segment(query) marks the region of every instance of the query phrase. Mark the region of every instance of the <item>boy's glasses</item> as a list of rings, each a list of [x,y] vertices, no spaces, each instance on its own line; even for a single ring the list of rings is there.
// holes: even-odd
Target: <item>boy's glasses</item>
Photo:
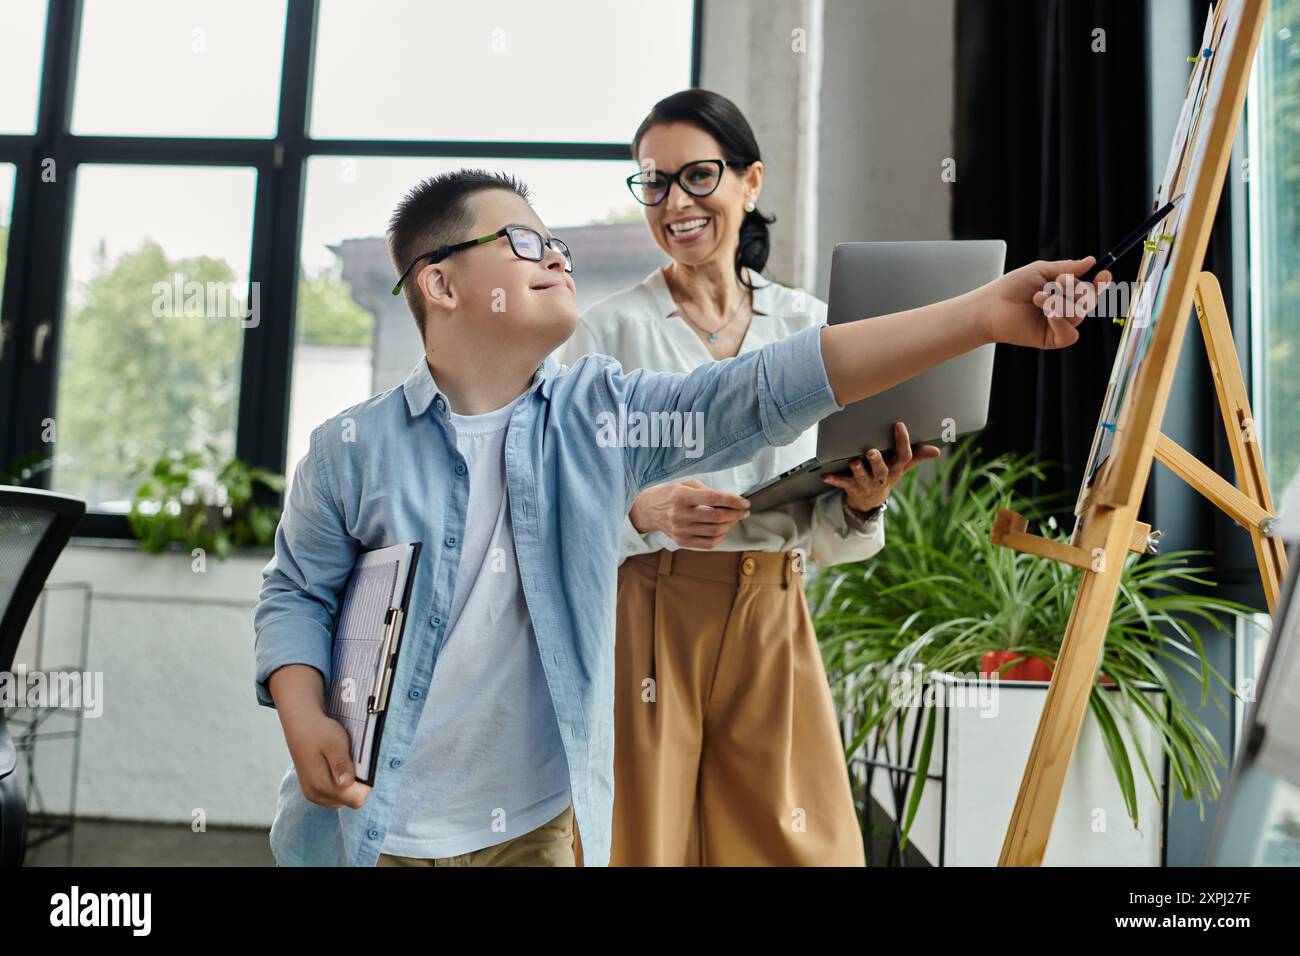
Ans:
[[[519,258],[531,261],[542,261],[547,247],[555,250],[561,254],[564,260],[566,272],[573,273],[573,263],[571,253],[567,245],[555,236],[545,238],[531,228],[520,226],[507,226],[491,234],[457,244],[447,245],[415,257],[403,272],[392,290],[392,295],[398,295],[407,276],[418,262],[427,259],[432,263],[440,262],[455,252],[492,241],[504,236],[508,238],[513,252]]]
[[[691,162],[672,174],[656,170],[652,173],[640,172],[628,177],[626,181],[631,192],[638,201],[645,205],[658,205],[665,200],[673,182],[677,183],[682,190],[695,197],[704,197],[715,191],[720,183],[725,168],[743,168],[752,164],[745,162],[735,162],[718,159]]]

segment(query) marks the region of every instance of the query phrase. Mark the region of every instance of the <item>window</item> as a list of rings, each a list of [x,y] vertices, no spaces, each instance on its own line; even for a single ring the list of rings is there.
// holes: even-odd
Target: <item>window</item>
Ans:
[[[1300,788],[1266,770],[1260,785],[1267,795],[1261,801],[1261,814],[1257,824],[1263,835],[1255,865],[1297,865],[1300,861]],[[1239,620],[1237,624],[1235,649],[1237,674],[1244,676],[1237,682],[1242,693],[1235,701],[1235,736],[1233,754],[1239,753],[1242,746],[1247,714],[1256,699],[1262,669],[1273,623],[1269,614],[1254,615],[1253,623]],[[1285,676],[1276,670],[1278,665],[1275,659],[1273,679],[1277,680]],[[1293,633],[1287,636],[1292,640],[1300,636]]]
[[[76,134],[230,137],[270,137],[276,133],[286,0],[132,0],[85,0],[83,8],[71,129]]]
[[[1252,325],[1253,405],[1274,503],[1280,506],[1284,490],[1300,476],[1300,304],[1300,104],[1300,0],[1272,0],[1261,36],[1248,100],[1247,127],[1249,146],[1249,257]],[[1260,865],[1294,865],[1297,845],[1295,837],[1300,821],[1300,788],[1277,779],[1265,820],[1265,843]],[[1256,620],[1264,626],[1255,630],[1237,672],[1256,679],[1263,660],[1270,618],[1261,614]],[[1243,726],[1245,704],[1238,703],[1237,726]]]
[[[1250,257],[1253,328],[1254,403],[1265,460],[1275,501],[1300,471],[1300,313],[1300,133],[1300,0],[1273,0],[1261,37],[1249,105],[1251,253]]]
[[[170,449],[197,450],[210,441],[226,456],[233,454],[243,327],[254,322],[257,300],[248,294],[255,170],[239,168],[90,165],[78,169],[55,412],[53,489],[87,499],[88,510],[125,513],[146,466]]]
[[[0,7],[0,92],[0,134],[30,134],[35,131],[46,18],[46,0],[6,0]]]
[[[287,463],[291,468],[306,452],[311,429],[330,416],[381,391],[402,383],[424,350],[404,296],[391,296],[395,273],[389,259],[385,234],[388,217],[405,192],[423,178],[465,166],[510,172],[527,184],[540,219],[571,246],[579,309],[639,281],[666,260],[646,228],[641,208],[626,188],[625,177],[636,169],[632,161],[568,160],[504,160],[485,158],[394,158],[315,156],[308,164]]]
[[[604,0],[571,0],[561,5],[532,0],[477,0],[473,3],[430,3],[425,0],[395,0],[382,4],[357,3],[351,0],[321,0],[318,26],[310,130],[315,138],[629,143],[641,116],[661,97],[690,85],[692,0],[661,0],[634,8]]]
[[[633,170],[627,143],[655,100],[698,82],[698,0],[665,0],[630,17],[627,5],[578,0],[556,7],[525,0],[479,0],[465,4],[405,0],[75,0],[0,0],[0,230],[15,229],[10,246],[23,265],[10,269],[4,315],[16,344],[4,356],[5,415],[0,417],[0,463],[40,461],[29,483],[86,498],[88,510],[77,534],[130,537],[125,515],[149,465],[168,452],[215,450],[291,478],[314,424],[405,379],[422,349],[403,297],[394,297],[384,231],[394,206],[413,184],[435,172],[469,164],[508,171],[528,182],[541,216],[575,250],[580,307],[639,280],[664,260],[623,180]]]

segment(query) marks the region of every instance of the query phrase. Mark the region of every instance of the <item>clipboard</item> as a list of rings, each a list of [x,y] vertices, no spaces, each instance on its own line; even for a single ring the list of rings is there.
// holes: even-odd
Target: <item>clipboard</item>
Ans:
[[[341,723],[348,732],[355,775],[360,782],[372,785],[415,573],[421,548],[420,541],[367,551],[357,559],[343,592],[331,648],[331,680],[326,697],[326,713]]]

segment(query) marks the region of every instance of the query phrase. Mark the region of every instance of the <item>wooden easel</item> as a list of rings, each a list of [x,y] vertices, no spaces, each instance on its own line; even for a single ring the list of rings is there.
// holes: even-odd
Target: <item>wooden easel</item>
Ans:
[[[1255,435],[1248,397],[1220,285],[1213,273],[1201,272],[1196,288],[1194,301],[1234,464],[1242,489],[1230,483],[1167,436],[1157,431],[1152,453],[1160,461],[1250,533],[1269,611],[1274,611],[1281,583],[1286,573],[1286,556],[1281,541],[1272,535],[1276,517],[1261,450]],[[1098,571],[1098,554],[1084,548],[1026,533],[1027,521],[1011,509],[998,510],[991,538],[996,544],[1057,561],[1088,571]],[[1134,520],[1126,551],[1155,553],[1156,547],[1148,524]]]
[[[1269,610],[1274,608],[1287,563],[1281,542],[1272,537],[1273,505],[1222,292],[1213,274],[1200,272],[1246,89],[1250,66],[1264,20],[1265,0],[1222,0],[1241,4],[1237,38],[1228,55],[1222,95],[1209,129],[1209,146],[1170,260],[1168,294],[1152,329],[1149,347],[1118,421],[1110,454],[1080,498],[1075,536],[1069,544],[1028,533],[1026,520],[1012,510],[999,510],[991,536],[994,543],[1081,568],[1082,575],[998,865],[1041,865],[1071,759],[1086,713],[1127,552],[1155,551],[1155,535],[1136,516],[1153,460],[1160,460],[1251,533]],[[1198,314],[1240,487],[1231,484],[1159,431],[1192,305]]]

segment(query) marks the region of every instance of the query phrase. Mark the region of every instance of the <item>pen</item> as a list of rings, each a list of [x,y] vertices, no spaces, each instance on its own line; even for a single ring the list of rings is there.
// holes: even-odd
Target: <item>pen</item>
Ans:
[[[1157,225],[1168,216],[1182,200],[1185,194],[1180,194],[1157,211],[1136,229],[1100,258],[1096,264],[1080,277],[1080,281],[1091,282],[1099,272],[1111,268],[1115,262],[1134,246]]]

